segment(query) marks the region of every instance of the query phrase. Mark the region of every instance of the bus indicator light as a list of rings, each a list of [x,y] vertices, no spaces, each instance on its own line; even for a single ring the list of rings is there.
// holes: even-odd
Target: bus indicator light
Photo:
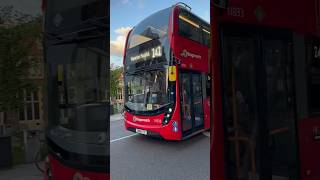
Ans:
[[[173,127],[173,131],[176,132],[178,132],[178,128],[177,127]]]
[[[177,127],[177,122],[175,121],[173,121],[172,125],[175,127]]]
[[[172,122],[173,128],[173,132],[178,132],[177,122],[175,121]]]

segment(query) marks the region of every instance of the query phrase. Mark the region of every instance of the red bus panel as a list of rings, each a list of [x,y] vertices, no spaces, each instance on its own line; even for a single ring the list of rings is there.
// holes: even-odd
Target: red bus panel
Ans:
[[[300,121],[298,126],[299,130],[299,144],[301,168],[301,176],[302,180],[319,180],[320,178],[320,153],[319,155],[320,149],[320,118],[315,118],[313,119],[304,119]]]
[[[253,24],[261,26],[265,26],[281,28],[288,28],[293,29],[298,32],[309,34],[316,34],[317,30],[319,27],[319,22],[318,14],[315,10],[318,12],[319,2],[318,0],[310,0],[306,1],[298,0],[284,0],[280,1],[276,0],[248,0],[246,1],[230,0],[227,10],[223,12],[222,16],[219,17],[219,22],[228,22],[248,24]]]
[[[52,180],[68,180],[72,179],[77,180],[108,180],[110,179],[110,175],[105,173],[100,173],[84,171],[68,167],[69,166],[65,166],[58,161],[53,156],[49,155],[49,159],[51,168]],[[45,179],[46,180],[46,176]]]

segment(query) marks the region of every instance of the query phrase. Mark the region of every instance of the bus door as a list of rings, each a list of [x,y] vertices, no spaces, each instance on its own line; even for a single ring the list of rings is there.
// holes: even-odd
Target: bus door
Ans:
[[[279,33],[279,37],[273,36],[278,32],[272,32],[270,36],[265,32],[258,30],[251,30],[245,29],[241,32],[228,31],[228,28],[224,28],[221,39],[222,45],[222,81],[223,103],[223,115],[225,127],[226,156],[227,168],[226,173],[229,180],[238,180],[243,179],[258,180],[293,180],[298,179],[297,146],[295,120],[293,105],[292,62],[290,46],[290,38],[286,38],[286,34]]]
[[[203,98],[203,76],[199,73],[193,72],[183,71],[179,73],[180,87],[180,93],[181,113],[182,135],[186,136],[196,131],[204,128],[204,121]]]

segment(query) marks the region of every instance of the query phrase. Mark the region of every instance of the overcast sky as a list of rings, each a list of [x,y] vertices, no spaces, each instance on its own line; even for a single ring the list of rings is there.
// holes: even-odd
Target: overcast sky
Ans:
[[[41,14],[41,4],[42,0],[0,0],[0,7],[7,6],[13,6],[14,9],[21,12],[25,14],[28,14],[34,16]]]

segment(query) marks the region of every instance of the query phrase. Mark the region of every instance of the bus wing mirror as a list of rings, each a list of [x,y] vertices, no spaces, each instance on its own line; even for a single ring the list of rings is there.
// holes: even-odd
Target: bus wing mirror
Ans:
[[[229,1],[230,0],[214,0],[213,3],[213,5],[219,8],[226,9],[227,9]]]
[[[176,66],[170,66],[169,65],[168,70],[169,81],[176,81]]]

